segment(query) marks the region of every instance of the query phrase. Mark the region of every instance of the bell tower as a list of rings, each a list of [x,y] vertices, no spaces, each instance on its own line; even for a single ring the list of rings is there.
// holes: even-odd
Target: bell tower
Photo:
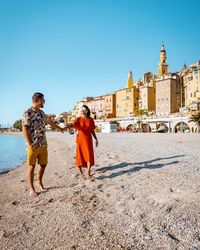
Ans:
[[[160,62],[158,66],[158,76],[159,76],[163,75],[168,74],[168,65],[166,59],[166,53],[165,49],[164,44],[162,44],[160,52]]]
[[[132,88],[133,86],[133,76],[132,71],[129,71],[128,73],[128,77],[127,86],[125,87],[129,88]]]

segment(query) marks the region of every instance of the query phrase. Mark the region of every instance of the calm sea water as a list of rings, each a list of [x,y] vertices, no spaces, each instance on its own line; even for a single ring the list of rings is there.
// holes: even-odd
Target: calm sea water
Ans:
[[[2,135],[0,135],[0,172],[2,172],[5,170],[13,168],[21,164],[25,161],[26,157],[26,147],[24,139],[22,136]]]

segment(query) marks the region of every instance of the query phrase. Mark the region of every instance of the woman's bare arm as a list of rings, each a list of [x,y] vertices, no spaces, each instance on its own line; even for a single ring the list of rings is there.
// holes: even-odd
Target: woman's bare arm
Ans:
[[[95,132],[93,129],[92,134],[93,136],[96,141],[96,147],[98,147],[99,143]]]

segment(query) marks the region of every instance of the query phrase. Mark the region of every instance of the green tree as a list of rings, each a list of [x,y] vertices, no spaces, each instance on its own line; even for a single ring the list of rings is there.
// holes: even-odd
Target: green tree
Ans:
[[[139,114],[140,116],[145,115],[149,116],[148,115],[148,111],[145,109],[141,109],[140,111],[139,109]]]
[[[18,129],[16,130],[22,131],[22,120],[21,119],[14,122],[16,123],[13,124],[13,128]]]
[[[117,124],[117,126],[119,126],[119,122],[117,121],[114,120],[110,121],[110,124]]]
[[[196,123],[197,127],[197,133],[200,133],[200,111],[199,111],[195,114],[191,115],[189,122],[193,122]]]
[[[59,118],[59,123],[64,123],[65,121],[63,117]]]

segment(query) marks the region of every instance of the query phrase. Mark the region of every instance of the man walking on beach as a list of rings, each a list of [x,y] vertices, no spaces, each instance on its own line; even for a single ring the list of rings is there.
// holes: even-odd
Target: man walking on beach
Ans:
[[[44,107],[45,100],[43,93],[34,93],[32,97],[32,106],[24,112],[22,122],[22,126],[23,132],[27,145],[27,164],[29,165],[28,172],[28,181],[30,188],[30,196],[37,196],[34,186],[33,181],[34,183],[34,171],[37,160],[40,166],[38,172],[38,185],[41,192],[45,190],[42,181],[43,175],[48,162],[48,156],[47,143],[45,129],[45,125],[48,124],[53,128],[58,129],[62,132],[64,132],[64,129],[60,127],[48,118],[48,116],[40,109]]]

